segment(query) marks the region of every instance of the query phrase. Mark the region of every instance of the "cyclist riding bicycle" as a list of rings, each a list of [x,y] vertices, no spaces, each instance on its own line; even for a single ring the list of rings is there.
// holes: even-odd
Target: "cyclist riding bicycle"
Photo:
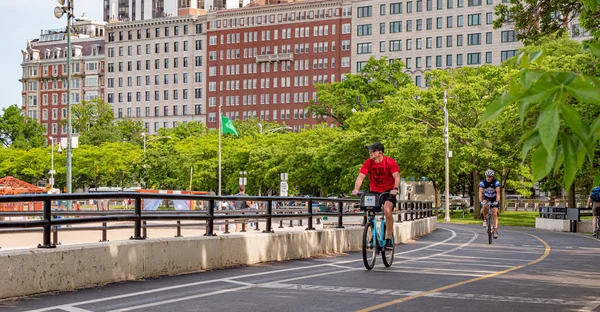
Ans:
[[[392,210],[396,203],[396,196],[398,193],[400,182],[400,170],[396,162],[393,158],[384,155],[384,144],[377,142],[365,147],[369,150],[369,158],[364,162],[356,179],[355,184],[352,194],[357,195],[365,177],[369,174],[369,181],[370,191],[379,194],[386,192],[390,194],[384,194],[379,200],[384,203],[384,213],[386,225],[386,231],[385,235],[386,241],[385,249],[393,249],[392,238],[394,219],[393,221]]]
[[[498,204],[500,200],[500,182],[494,178],[495,171],[488,169],[485,173],[485,179],[480,182],[479,187],[479,198],[481,203],[483,207],[482,211],[483,215],[483,226],[487,228],[487,217],[489,206],[491,205],[492,211],[494,218],[494,238],[497,239],[498,237]]]
[[[600,216],[600,186],[595,186],[589,196],[587,202],[586,206],[592,208],[593,221],[592,222],[593,232],[591,233],[596,233],[597,228],[596,227],[598,223],[598,219]]]

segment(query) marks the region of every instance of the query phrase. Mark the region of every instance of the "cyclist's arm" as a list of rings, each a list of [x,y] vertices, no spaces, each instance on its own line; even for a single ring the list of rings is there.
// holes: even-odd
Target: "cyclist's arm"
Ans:
[[[359,173],[358,177],[356,178],[355,185],[353,193],[357,193],[359,190],[361,186],[363,181],[366,176],[365,174]]]
[[[393,176],[395,181],[394,184],[394,188],[398,188],[397,189],[397,190],[395,189],[391,192],[390,191],[391,195],[395,195],[399,193],[400,181],[401,180],[400,173],[398,172],[396,172],[391,175]],[[392,192],[396,192],[394,193],[392,193]]]
[[[483,188],[481,187],[479,187],[479,201],[482,202],[483,200]]]
[[[590,207],[591,201],[591,194],[588,198],[587,202],[586,207]]]
[[[499,202],[500,202],[500,197],[501,195],[500,190],[500,186],[497,186],[496,189],[496,201]]]

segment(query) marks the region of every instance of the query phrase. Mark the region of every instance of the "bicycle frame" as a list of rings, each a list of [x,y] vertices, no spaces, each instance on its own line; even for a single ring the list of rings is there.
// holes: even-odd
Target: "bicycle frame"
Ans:
[[[379,230],[376,217],[376,212],[372,210],[366,210],[367,223],[373,223],[372,237],[376,238],[377,243],[377,247],[378,251],[384,246],[386,242],[385,237],[385,217],[386,216],[382,215],[379,223]]]

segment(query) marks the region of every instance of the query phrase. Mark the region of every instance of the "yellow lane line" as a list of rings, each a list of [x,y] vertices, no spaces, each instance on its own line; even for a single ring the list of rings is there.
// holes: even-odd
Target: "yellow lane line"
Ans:
[[[514,267],[501,271],[493,273],[483,276],[471,279],[445,286],[410,296],[376,305],[359,310],[356,312],[364,312],[377,310],[386,307],[414,299],[434,293],[443,291],[460,286],[471,283],[498,276],[507,273],[529,266],[533,265],[542,261],[549,255],[551,249],[549,245],[543,240],[537,236],[532,234],[525,233],[519,232],[533,237],[543,243],[545,247],[544,253],[538,258],[526,264]]]

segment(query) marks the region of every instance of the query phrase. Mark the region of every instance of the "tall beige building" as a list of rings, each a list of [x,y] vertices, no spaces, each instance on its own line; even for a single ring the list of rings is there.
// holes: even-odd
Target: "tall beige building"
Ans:
[[[106,34],[106,101],[113,106],[116,119],[131,118],[142,120],[150,133],[155,133],[161,128],[172,128],[178,124],[193,121],[205,122],[205,97],[203,88],[206,36],[204,29],[206,16],[189,15],[138,21],[113,23],[107,25]]]
[[[352,73],[358,73],[370,57],[378,58],[384,56],[390,59],[401,59],[406,65],[406,70],[414,79],[417,86],[425,86],[424,75],[427,70],[454,68],[465,66],[479,66],[485,64],[499,65],[503,61],[515,55],[522,44],[516,40],[514,31],[507,29],[493,30],[494,8],[501,0],[367,0],[360,1],[354,0],[352,8]]]

